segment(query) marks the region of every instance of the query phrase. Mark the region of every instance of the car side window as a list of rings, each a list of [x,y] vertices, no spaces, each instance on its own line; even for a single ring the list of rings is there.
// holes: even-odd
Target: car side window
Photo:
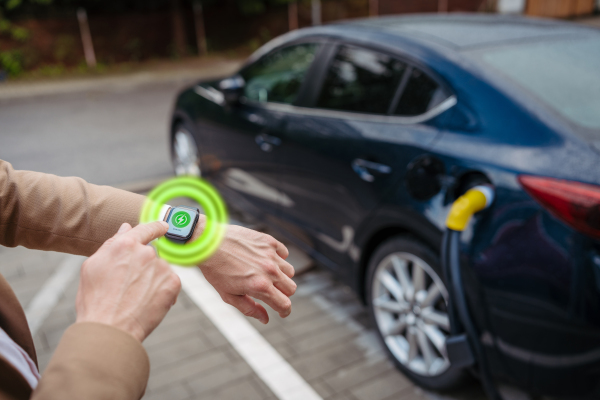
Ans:
[[[244,95],[248,100],[262,102],[270,102],[292,104],[297,98],[301,85],[318,49],[318,44],[299,44],[277,50],[264,56],[240,73],[245,81]]]
[[[413,68],[410,72],[409,79],[399,101],[394,114],[401,116],[415,116],[423,114],[429,110],[443,102],[448,96],[445,90],[435,81],[424,72],[417,68]]]
[[[373,51],[349,46],[341,46],[333,60],[325,79],[320,95],[317,101],[317,107],[327,109],[364,113],[379,114],[386,114],[406,67],[404,63],[387,55]]]

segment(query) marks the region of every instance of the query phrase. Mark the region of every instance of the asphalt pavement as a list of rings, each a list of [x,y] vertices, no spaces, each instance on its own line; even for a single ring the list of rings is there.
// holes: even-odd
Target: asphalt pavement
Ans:
[[[184,87],[200,79],[222,76],[233,71],[240,63],[236,61],[218,60],[193,70],[174,70],[158,73],[144,72],[112,77],[80,79],[67,81],[0,85],[0,158],[11,163],[15,169],[41,171],[62,176],[78,176],[94,184],[119,185],[136,183],[172,175],[167,135],[169,118],[176,94]]]

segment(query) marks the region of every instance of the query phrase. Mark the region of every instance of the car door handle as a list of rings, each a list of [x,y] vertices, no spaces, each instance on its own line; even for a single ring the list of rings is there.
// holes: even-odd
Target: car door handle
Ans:
[[[368,182],[373,182],[375,178],[369,171],[375,171],[379,173],[385,174],[389,174],[393,170],[389,166],[365,160],[360,158],[353,160],[352,165],[353,170],[358,174],[360,178]]]
[[[272,151],[274,146],[278,146],[281,145],[281,139],[277,137],[262,133],[255,137],[255,141],[262,151],[268,152]]]

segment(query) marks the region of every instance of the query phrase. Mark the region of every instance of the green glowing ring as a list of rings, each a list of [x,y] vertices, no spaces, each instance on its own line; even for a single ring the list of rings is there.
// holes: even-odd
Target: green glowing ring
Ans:
[[[203,233],[195,241],[184,244],[178,244],[170,241],[164,237],[158,238],[154,243],[160,257],[173,264],[184,266],[195,266],[209,258],[218,248],[224,236],[228,218],[225,204],[218,192],[211,184],[199,178],[187,176],[173,178],[162,183],[153,189],[149,194],[143,206],[140,218],[140,223],[146,223],[159,220],[161,207],[170,200],[177,197],[187,197],[196,201],[204,210],[206,217],[206,223]]]

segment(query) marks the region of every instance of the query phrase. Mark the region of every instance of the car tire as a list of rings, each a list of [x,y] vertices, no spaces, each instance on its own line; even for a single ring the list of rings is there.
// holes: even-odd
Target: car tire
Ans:
[[[200,177],[202,174],[200,153],[198,143],[192,129],[185,123],[178,123],[173,129],[171,137],[171,158],[174,171],[176,176],[183,176],[190,175]]]
[[[418,240],[410,237],[397,236],[387,240],[379,245],[370,258],[366,278],[366,292],[370,316],[380,339],[387,353],[397,368],[416,384],[430,390],[443,391],[458,388],[469,376],[467,371],[452,367],[445,353],[445,339],[448,335],[449,325],[447,314],[447,292],[440,265],[439,256],[430,248]]]

